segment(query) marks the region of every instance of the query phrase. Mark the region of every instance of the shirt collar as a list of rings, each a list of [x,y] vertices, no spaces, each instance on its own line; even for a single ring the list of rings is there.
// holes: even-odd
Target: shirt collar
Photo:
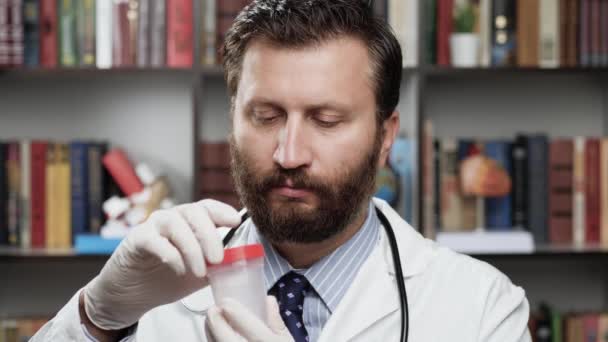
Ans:
[[[261,243],[264,247],[266,254],[264,268],[265,281],[267,290],[271,289],[274,284],[284,275],[290,271],[294,271],[305,276],[329,310],[333,312],[348,289],[348,285],[352,282],[364,262],[372,251],[379,239],[379,228],[381,224],[377,216],[374,204],[370,202],[366,219],[359,231],[347,241],[330,254],[324,257],[307,269],[294,269],[258,231],[252,221],[248,219],[249,228],[248,243]]]

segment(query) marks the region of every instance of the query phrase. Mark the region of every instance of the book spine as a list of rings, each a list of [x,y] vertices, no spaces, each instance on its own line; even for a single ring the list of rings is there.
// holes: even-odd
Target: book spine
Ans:
[[[528,151],[527,136],[518,136],[511,149],[511,155],[513,171],[512,209],[512,224],[515,229],[529,229],[528,221],[528,200],[527,196],[528,192],[528,166],[529,162],[528,157]]]
[[[444,66],[448,66],[451,64],[450,57],[449,38],[453,30],[452,11],[453,13],[453,0],[438,0],[437,7],[437,65]]]
[[[23,9],[22,0],[11,0],[8,2],[13,4],[9,8],[9,25],[11,26],[9,34],[9,43],[12,47],[9,52],[9,64],[18,67],[23,65],[24,59],[24,38],[23,15]]]
[[[601,29],[600,16],[601,12],[600,4],[600,0],[591,0],[590,5],[591,6],[590,13],[590,52],[591,66],[598,67],[600,66],[601,46]]]
[[[19,242],[20,247],[26,249],[31,247],[31,211],[30,213],[31,205],[31,142],[27,140],[23,140],[19,142],[20,150],[20,170],[21,174],[20,179],[20,211],[19,215],[20,243]]]
[[[543,68],[555,68],[559,67],[559,31],[559,4],[554,0],[540,0],[540,6],[539,15],[537,19],[539,22],[539,66]]]
[[[19,246],[19,232],[20,202],[19,198],[20,190],[20,150],[19,143],[15,142],[11,142],[8,147],[8,154],[7,167],[9,188],[8,197],[8,231],[9,245],[14,246]]]
[[[126,56],[128,62],[128,66],[137,66],[137,47],[138,29],[139,23],[138,8],[138,4],[139,0],[129,0],[128,5],[127,17],[128,31],[128,39],[127,43],[129,48],[128,49],[128,53]]]
[[[63,249],[72,247],[71,196],[71,180],[70,157],[69,147],[66,143],[57,144],[57,162],[56,166],[57,178],[57,193],[54,194],[54,198],[57,202],[57,210],[58,214],[57,219],[57,247]]]
[[[96,21],[95,5],[96,7],[94,0],[81,0],[77,2],[77,31],[79,54],[79,65],[86,67],[96,66],[95,58],[96,52],[96,34],[95,30],[96,26],[95,19]]]
[[[71,199],[71,211],[72,241],[75,241],[75,236],[79,234],[83,234],[88,232],[89,219],[88,212],[89,207],[88,184],[88,144],[80,142],[72,142],[70,146]]]
[[[608,139],[605,138],[601,140],[600,153],[600,198],[601,196],[600,203],[601,207],[600,212],[600,235],[601,245],[608,248]]]
[[[559,43],[560,41],[559,50],[559,65],[564,67],[568,65],[567,57],[568,55],[568,29],[570,18],[568,11],[568,4],[569,0],[559,0],[559,16],[558,20],[559,28]]]
[[[150,0],[139,0],[138,13],[139,22],[138,23],[137,53],[137,66],[142,68],[147,67],[150,63]]]
[[[43,67],[53,68],[57,66],[58,60],[57,44],[58,40],[57,31],[57,4],[56,0],[46,0],[40,2],[40,55],[40,62]]]
[[[492,39],[491,30],[491,0],[480,0],[479,11],[480,11],[479,18],[480,50],[480,67],[487,67],[491,66],[491,43]]]
[[[153,67],[163,67],[166,63],[166,43],[167,39],[166,22],[166,0],[152,0],[151,12],[151,24],[150,22],[151,35],[150,62]]]
[[[580,50],[579,49],[580,57],[579,55],[580,66],[585,67],[591,66],[591,58],[590,54],[591,50],[590,43],[590,32],[591,28],[590,17],[591,16],[590,9],[590,0],[580,0],[579,24],[580,26],[579,34],[579,38]]]
[[[110,173],[122,191],[124,193],[128,196],[143,191],[143,185],[137,176],[131,163],[124,152],[118,149],[115,149],[105,154],[102,160],[104,166]]]
[[[521,67],[537,67],[539,62],[538,51],[539,47],[538,43],[539,39],[539,0],[518,0],[517,5],[517,64]]]
[[[112,25],[113,21],[112,0],[96,0],[96,64],[98,69],[105,69],[109,68],[113,65],[112,58],[112,46],[113,32]]]
[[[0,32],[3,34],[0,34],[0,66],[9,66],[9,52],[12,48],[12,47],[9,41],[9,35],[11,31],[8,19],[9,17],[9,0],[0,0]]]
[[[88,194],[89,198],[88,202],[89,206],[89,228],[91,233],[98,234],[102,225],[104,222],[104,214],[102,210],[104,199],[103,165],[101,161],[102,155],[102,146],[98,143],[90,143],[88,150],[88,169],[89,173],[88,178]]]
[[[203,57],[203,65],[213,65],[217,64],[216,37],[216,0],[206,0],[202,16],[204,18],[203,29],[203,42],[201,46],[204,50]],[[377,4],[384,4],[385,8],[384,14],[386,17],[386,8],[387,4],[386,0],[374,2]]]
[[[441,198],[441,143],[438,139],[434,139],[433,144],[432,156],[433,160],[433,170],[432,174],[433,180],[432,182],[433,186],[433,226],[438,228],[442,226],[442,220],[441,215],[442,211]]]
[[[39,25],[40,19],[40,10],[38,0],[23,0],[23,16],[24,38],[24,65],[28,67],[38,67],[40,63],[40,53],[39,49],[40,43],[40,29]]]
[[[585,149],[585,192],[585,220],[586,224],[585,228],[586,232],[585,237],[585,242],[592,244],[600,243],[600,211],[601,205],[600,190],[600,186],[599,182],[600,176],[599,172],[600,168],[599,162],[600,154],[600,141],[597,139],[587,139]]]
[[[7,213],[8,204],[9,182],[7,170],[8,147],[7,143],[0,141],[0,246],[7,245],[9,241],[8,236],[8,211]]]
[[[574,153],[572,140],[561,139],[550,143],[549,172],[549,239],[552,244],[571,244],[572,240],[573,182],[573,163]]]
[[[547,137],[542,135],[530,137],[528,143],[529,160],[528,171],[529,182],[528,187],[529,192],[528,195],[529,211],[530,215],[529,220],[529,226],[532,233],[537,244],[546,244],[548,241],[548,229],[547,225],[548,221],[548,197],[548,144]]]
[[[46,187],[45,180],[46,166],[47,142],[32,142],[31,147],[31,206],[31,243],[32,247],[39,248],[45,247],[45,209]]]
[[[573,182],[574,186],[573,205],[573,241],[576,246],[580,246],[584,245],[586,239],[585,236],[586,224],[585,220],[586,216],[585,191],[586,187],[585,182],[585,145],[586,147],[585,138],[581,137],[576,137],[574,143],[574,155]]]
[[[60,0],[59,13],[59,22],[60,26],[59,30],[60,44],[60,57],[61,65],[65,67],[71,67],[76,66],[77,60],[76,24],[75,5],[73,0]]]
[[[458,157],[457,142],[452,139],[443,139],[441,142],[441,202],[442,205],[441,210],[442,231],[457,231],[462,230],[462,197],[460,192],[458,172]]]
[[[515,8],[514,3],[509,0],[493,0],[492,13],[492,66],[509,66],[514,65],[516,61],[515,36]]]
[[[57,208],[57,197],[58,192],[56,174],[56,143],[49,143],[47,147],[46,161],[45,182],[45,246],[48,248],[57,248],[57,219],[58,215]]]
[[[167,41],[167,66],[174,68],[188,68],[193,66],[193,5],[192,0],[167,0],[167,30],[168,34]]]
[[[567,13],[569,17],[568,36],[568,67],[575,67],[579,66],[579,40],[580,8],[579,4],[577,0],[568,0],[568,4],[569,8]]]
[[[129,24],[128,20],[129,0],[117,0],[112,3],[112,15],[113,21],[112,30],[113,34],[112,45],[112,62],[114,67],[122,67],[129,66],[128,57],[131,53],[129,50],[130,47],[129,42]]]

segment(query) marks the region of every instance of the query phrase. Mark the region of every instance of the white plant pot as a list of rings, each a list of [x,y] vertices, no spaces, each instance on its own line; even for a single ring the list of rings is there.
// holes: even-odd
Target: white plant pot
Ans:
[[[474,67],[478,66],[479,58],[478,59],[479,49],[479,39],[476,33],[452,33],[450,37],[451,57],[451,63],[453,67]]]

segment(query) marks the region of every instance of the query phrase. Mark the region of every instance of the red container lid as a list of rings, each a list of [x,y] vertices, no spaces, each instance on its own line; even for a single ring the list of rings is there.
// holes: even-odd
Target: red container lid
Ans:
[[[242,260],[249,260],[259,258],[265,256],[263,245],[259,244],[254,244],[250,245],[246,245],[233,248],[229,248],[224,250],[224,257],[221,263],[215,265],[227,265]]]

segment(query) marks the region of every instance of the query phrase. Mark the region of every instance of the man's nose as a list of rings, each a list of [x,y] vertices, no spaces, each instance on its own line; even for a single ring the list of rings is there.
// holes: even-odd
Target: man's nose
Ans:
[[[278,145],[273,156],[274,161],[284,169],[292,169],[309,166],[312,161],[312,154],[310,148],[311,139],[308,135],[306,128],[302,119],[296,116],[289,116],[284,126],[279,130],[278,137]]]

